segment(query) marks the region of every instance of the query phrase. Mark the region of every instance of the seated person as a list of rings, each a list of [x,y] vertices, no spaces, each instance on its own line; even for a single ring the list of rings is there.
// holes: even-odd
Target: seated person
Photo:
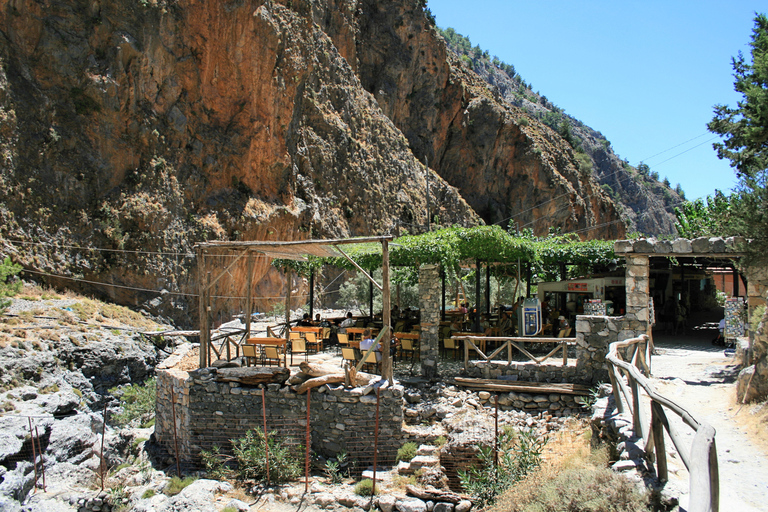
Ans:
[[[514,333],[514,326],[511,318],[507,311],[502,312],[500,321],[498,327],[499,332],[501,336],[512,336]]]
[[[302,318],[297,324],[297,326],[308,327],[314,326],[313,325],[313,324],[308,313],[304,313],[303,317]]]
[[[361,356],[365,354],[375,341],[372,336],[372,332],[371,329],[366,329],[363,334],[363,339],[360,343],[360,348]],[[381,360],[381,345],[377,344],[376,348],[374,350],[378,362],[382,361]]]
[[[351,312],[347,312],[345,320],[341,322],[340,326],[339,327],[338,332],[343,334],[347,332],[345,328],[352,327],[355,325],[355,321],[352,317],[352,313]]]

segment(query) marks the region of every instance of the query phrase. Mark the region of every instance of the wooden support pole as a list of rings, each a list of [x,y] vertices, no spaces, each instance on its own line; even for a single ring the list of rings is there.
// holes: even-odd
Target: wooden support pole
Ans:
[[[315,276],[314,269],[311,269],[309,279],[309,309],[310,321],[314,321],[314,278]]]
[[[391,327],[391,305],[390,282],[390,270],[388,241],[384,240],[382,242],[382,316],[383,326],[382,330],[386,332],[381,340],[382,351],[382,367],[381,372],[383,378],[388,380],[390,386],[394,384],[392,361],[390,353]]]
[[[285,303],[285,315],[286,331],[285,337],[288,337],[287,333],[290,329],[290,316],[291,312],[290,310],[292,287],[292,272],[289,268],[286,273],[286,277],[287,287]]]
[[[480,332],[480,313],[481,309],[480,305],[481,301],[481,264],[480,260],[476,260],[476,266],[475,287],[476,291],[475,298],[475,315],[473,327],[474,332]]]
[[[205,289],[203,285],[203,281],[205,260],[205,255],[203,250],[201,247],[197,247],[198,281],[198,320],[199,340],[200,344],[199,351],[199,367],[204,369],[207,365],[205,355],[205,334],[207,327],[205,324],[206,313],[205,304]]]
[[[249,253],[247,260],[247,273],[246,284],[247,288],[246,293],[246,305],[245,312],[246,316],[245,327],[246,329],[245,336],[246,341],[250,336],[251,331],[252,307],[253,296],[252,298],[253,286],[254,258],[252,253]]]
[[[440,270],[441,280],[441,301],[442,306],[441,313],[441,321],[445,321],[446,312],[446,276],[444,268],[443,269],[441,265],[441,272]]]
[[[662,406],[652,400],[651,404],[652,414],[651,434],[656,455],[657,475],[658,479],[662,482],[668,481],[668,471],[664,435],[664,425],[661,417],[664,415]]]
[[[491,298],[490,273],[491,269],[490,264],[486,264],[486,270],[485,277],[486,275],[485,294],[485,311],[490,314],[491,310],[491,304],[490,306]]]

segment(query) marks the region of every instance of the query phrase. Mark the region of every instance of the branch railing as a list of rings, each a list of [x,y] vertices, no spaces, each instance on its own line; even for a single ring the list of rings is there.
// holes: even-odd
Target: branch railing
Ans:
[[[687,410],[658,393],[643,373],[649,374],[649,336],[642,336],[610,344],[606,360],[609,364],[609,374],[617,410],[622,414],[626,410],[622,395],[632,414],[634,435],[644,440],[646,458],[652,461],[655,455],[658,479],[663,482],[668,481],[668,472],[664,430],[668,434],[683,463],[689,472],[689,512],[717,512],[719,508],[719,475],[715,437],[715,429],[709,424],[697,421]],[[694,438],[689,449],[673,424],[668,421],[666,410],[671,411],[680,417],[683,422],[695,431]],[[649,422],[641,401],[641,387],[650,400],[651,418]],[[622,357],[622,349],[626,352],[628,361]]]
[[[542,338],[520,337],[499,337],[460,335],[451,338],[464,341],[464,369],[468,370],[469,357],[471,349],[484,361],[489,362],[505,350],[507,351],[507,363],[512,364],[512,348],[516,349],[530,360],[539,365],[559,351],[562,351],[562,365],[567,367],[568,351],[568,346],[576,344],[576,338]],[[524,343],[533,343],[537,344],[552,343],[557,345],[543,357],[536,357],[522,345]],[[485,355],[486,345],[488,341],[502,343],[489,355]]]

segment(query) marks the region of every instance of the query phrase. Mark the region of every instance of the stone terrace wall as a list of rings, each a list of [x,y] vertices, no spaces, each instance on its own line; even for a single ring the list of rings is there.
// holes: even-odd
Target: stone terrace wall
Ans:
[[[174,454],[173,423],[170,403],[171,387],[175,394],[176,424],[180,460],[199,464],[199,452],[217,445],[226,453],[231,449],[230,439],[240,439],[250,429],[263,427],[261,386],[242,386],[236,383],[216,382],[216,368],[207,368],[188,372],[170,369],[157,371],[157,403],[155,432],[156,440]],[[330,457],[343,450],[350,454],[350,459],[367,465],[371,463],[373,454],[376,402],[376,392],[364,395],[362,388],[346,389],[342,386],[335,388],[323,386],[312,391],[310,401],[311,450]],[[305,439],[307,394],[298,395],[288,387],[269,383],[264,390],[268,431],[293,444],[303,444]],[[397,386],[380,391],[379,461],[393,463],[397,450],[402,444],[403,409],[402,404],[403,388]]]
[[[469,360],[467,376],[479,378],[548,383],[576,383],[590,385],[609,380],[605,360],[609,345],[612,342],[636,337],[646,332],[646,323],[631,315],[618,317],[579,315],[576,320],[576,346],[568,348],[571,356],[575,351],[576,361],[575,367],[570,360],[568,366],[562,366],[559,354],[540,365],[530,362],[513,362],[509,364],[505,361],[487,361]]]

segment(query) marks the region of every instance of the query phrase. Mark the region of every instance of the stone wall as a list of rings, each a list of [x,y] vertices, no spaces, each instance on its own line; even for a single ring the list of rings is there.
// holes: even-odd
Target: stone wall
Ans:
[[[420,320],[420,356],[422,372],[422,376],[428,379],[437,378],[437,365],[439,353],[439,329],[441,302],[441,285],[439,267],[435,265],[422,265],[419,270]]]
[[[288,387],[276,383],[265,386],[245,386],[232,382],[217,382],[217,368],[207,368],[187,372],[173,369],[162,369],[157,372],[157,396],[155,437],[170,453],[174,453],[173,412],[171,408],[171,388],[174,392],[177,441],[181,461],[199,463],[199,452],[218,445],[225,453],[231,450],[230,439],[240,439],[250,429],[263,428],[262,393],[266,407],[267,432],[273,432],[288,444],[298,445],[305,442],[307,411],[307,394],[298,395]],[[345,451],[355,460],[366,466],[372,462],[376,413],[376,393],[364,388],[346,389],[340,385],[336,387],[324,386],[311,391],[309,419],[312,451],[327,456],[334,456],[340,451]],[[403,391],[400,386],[380,390],[379,417],[379,461],[393,464],[397,449],[401,446],[403,414],[402,401]]]

